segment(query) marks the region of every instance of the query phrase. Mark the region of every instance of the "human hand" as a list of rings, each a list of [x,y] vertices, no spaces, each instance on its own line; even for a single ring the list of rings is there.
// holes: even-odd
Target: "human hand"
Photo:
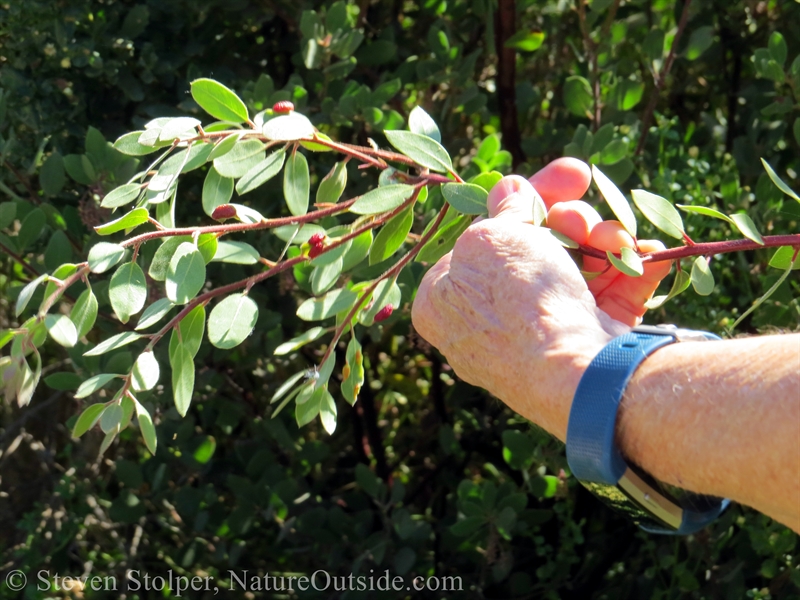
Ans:
[[[453,250],[429,270],[419,288],[411,313],[415,329],[445,355],[457,374],[466,381],[489,390],[516,411],[564,440],[570,404],[580,378],[590,361],[611,338],[626,331],[644,311],[643,304],[670,268],[651,264],[639,283],[611,268],[587,286],[576,264],[547,230],[530,226],[536,189],[521,176],[504,177],[488,195],[489,218],[473,223],[457,241]],[[587,203],[570,201],[585,194],[591,178],[587,165],[571,158],[554,162],[531,178],[549,208],[548,225],[581,243],[618,251],[623,244],[633,246],[633,240],[624,237],[613,222],[602,223],[599,216]],[[589,262],[585,270],[600,270],[606,266]],[[640,250],[652,249],[640,241]],[[621,317],[624,322],[612,319],[609,315]]]

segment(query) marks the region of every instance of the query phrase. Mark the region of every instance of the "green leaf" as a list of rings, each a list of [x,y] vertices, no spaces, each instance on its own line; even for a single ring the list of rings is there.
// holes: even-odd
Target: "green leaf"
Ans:
[[[711,272],[707,259],[703,256],[697,256],[693,263],[691,271],[691,283],[697,294],[703,296],[709,295],[713,292],[715,283],[713,275]]]
[[[80,295],[74,305],[70,313],[70,318],[75,326],[78,339],[82,338],[91,330],[95,323],[98,312],[98,301],[91,289],[86,289]]]
[[[225,177],[239,178],[246,174],[251,168],[259,164],[264,160],[266,155],[265,150],[266,146],[258,140],[252,139],[245,139],[237,142],[231,151],[218,158],[214,159],[213,165],[219,174]]]
[[[441,133],[436,123],[424,109],[420,106],[416,106],[409,115],[409,130],[414,133],[426,136],[434,140],[438,143],[441,143]]]
[[[481,517],[467,517],[451,525],[449,529],[450,533],[457,537],[466,537],[472,535],[487,524],[487,521],[485,517],[479,516]]]
[[[774,184],[785,194],[800,202],[800,198],[778,175],[772,168],[770,164],[761,157],[761,161],[768,175]]]
[[[257,263],[259,258],[259,254],[257,250],[249,244],[242,242],[232,242],[220,241],[216,252],[212,261],[233,264],[251,265]]]
[[[15,309],[15,316],[19,316],[24,311],[34,294],[38,286],[47,278],[47,274],[42,274],[30,282],[21,290],[16,302]]]
[[[437,261],[453,248],[458,238],[469,226],[472,220],[471,216],[465,215],[459,215],[441,227],[430,239],[417,256],[414,261],[432,263]]]
[[[125,257],[126,249],[120,245],[106,242],[99,242],[90,249],[88,256],[88,261],[91,272],[99,274],[107,271],[121,261]]]
[[[422,166],[438,172],[448,172],[452,170],[452,163],[450,157],[444,147],[440,143],[426,135],[407,131],[395,130],[386,130],[384,133],[392,146]]]
[[[143,336],[134,332],[127,331],[113,336],[97,345],[91,350],[84,353],[84,356],[97,356],[112,351],[141,339]]]
[[[177,117],[170,119],[163,125],[159,134],[159,141],[167,141],[171,142],[176,139],[187,139],[197,135],[196,127],[202,123],[198,119],[191,117]]]
[[[154,152],[160,149],[156,146],[147,146],[139,143],[139,138],[145,132],[141,131],[135,131],[126,134],[117,139],[113,146],[120,153],[130,156],[143,156]]]
[[[355,336],[352,336],[347,348],[346,355],[346,363],[342,373],[343,381],[341,385],[341,390],[344,397],[351,405],[354,405],[364,381],[363,353],[361,345]]]
[[[132,315],[136,314],[143,308],[147,298],[147,288],[144,273],[136,262],[128,262],[119,267],[112,277],[109,286],[109,299],[115,313],[122,323],[127,323]]]
[[[75,399],[82,399],[105,387],[110,382],[115,379],[119,379],[121,377],[116,374],[100,374],[92,377],[83,382],[78,388],[75,394]]]
[[[320,298],[309,298],[301,304],[297,311],[297,316],[303,320],[308,321],[322,320],[331,317],[344,310],[352,307],[358,297],[358,294],[348,289],[342,288],[330,292]]]
[[[232,206],[236,212],[236,219],[244,223],[255,223],[263,221],[264,217],[257,211],[247,206],[241,205],[242,204],[231,203],[230,206]]]
[[[668,294],[654,297],[647,301],[646,301],[644,305],[648,310],[657,308],[661,306],[669,300],[683,292],[690,286],[691,278],[689,274],[684,270],[678,270],[672,286]]]
[[[81,414],[77,420],[73,429],[72,434],[72,438],[79,438],[96,424],[106,407],[105,403],[96,403],[86,408]]]
[[[159,364],[152,351],[144,351],[137,359],[131,373],[131,385],[135,391],[145,391],[154,388],[158,381],[160,373]]]
[[[64,167],[68,175],[76,182],[83,185],[91,185],[97,180],[97,174],[92,164],[87,155],[80,155],[73,154],[63,157],[63,163]]]
[[[268,155],[264,161],[250,168],[242,177],[236,185],[236,190],[239,195],[243,195],[257,188],[270,179],[279,173],[283,166],[286,155],[285,149],[281,149]]]
[[[156,251],[151,262],[148,273],[151,278],[157,281],[165,281],[171,260],[177,249],[181,244],[191,240],[189,236],[168,237],[159,247]]]
[[[481,186],[469,183],[447,183],[442,186],[441,190],[444,197],[452,207],[463,214],[478,215],[483,214],[487,214],[487,204],[488,192]]]
[[[290,212],[296,216],[305,215],[308,211],[310,187],[309,171],[307,161],[304,155],[296,151],[288,158],[284,175],[284,182],[283,187],[285,199]]]
[[[149,218],[149,214],[147,208],[136,208],[125,215],[115,220],[98,227],[95,227],[95,231],[100,235],[109,235],[127,229],[132,229],[142,224],[147,222]]]
[[[685,205],[676,204],[676,207],[685,212],[692,213],[701,214],[705,216],[709,216],[715,218],[734,224],[733,220],[726,215],[715,209],[703,206]]]
[[[242,343],[252,332],[258,317],[258,306],[251,298],[243,294],[234,294],[227,297],[213,308],[209,316],[208,325],[208,339],[216,347],[224,349],[230,349]]]
[[[67,315],[57,314],[48,314],[45,318],[45,325],[51,337],[60,345],[66,347],[72,347],[77,343],[78,337],[78,333],[74,324]]]
[[[351,245],[343,257],[342,271],[346,272],[353,268],[363,261],[368,256],[373,240],[372,230],[367,230],[351,240]]]
[[[326,230],[318,225],[311,223],[306,223],[301,226],[295,225],[288,225],[275,228],[273,232],[278,238],[285,242],[291,242],[293,244],[301,244],[307,242],[313,235],[318,234],[325,235]]]
[[[115,403],[106,407],[101,416],[100,421],[100,426],[102,431],[107,434],[113,431],[118,431],[120,423],[124,414],[121,404]]]
[[[621,250],[621,258],[618,258],[609,251],[606,251],[607,257],[611,264],[621,272],[626,275],[633,277],[640,277],[643,273],[643,264],[640,256],[631,248],[623,247]]]
[[[678,239],[683,239],[684,235],[684,228],[681,216],[675,208],[669,201],[662,197],[641,189],[637,189],[632,191],[633,202],[642,213],[653,225],[666,234]]]
[[[151,454],[155,455],[157,447],[157,438],[155,428],[151,416],[144,406],[142,406],[139,402],[134,400],[134,403],[139,427],[146,445]]]
[[[570,76],[565,81],[563,89],[564,102],[568,110],[577,116],[586,117],[590,115],[594,102],[590,84],[586,79],[580,76]]]
[[[746,213],[736,213],[731,215],[731,221],[743,235],[761,245],[765,245],[763,239],[751,218]]]
[[[105,208],[116,208],[130,203],[136,201],[142,191],[141,185],[132,183],[123,185],[115,189],[104,197],[101,206]]]
[[[301,401],[302,395],[297,398],[296,417],[298,427],[303,427],[315,419],[319,415],[324,401],[324,397],[327,392],[326,388],[312,388],[312,392],[305,401]]]
[[[195,370],[193,357],[189,351],[180,343],[175,352],[170,354],[170,363],[172,370],[172,384],[174,400],[175,405],[180,415],[185,416],[191,403],[194,386],[195,376]]]
[[[54,151],[45,161],[42,166],[39,173],[39,182],[45,195],[48,196],[54,196],[61,192],[66,182],[63,159],[57,151]]]
[[[713,44],[714,38],[714,26],[704,26],[692,31],[686,51],[686,56],[689,61],[699,58]]]
[[[636,220],[632,210],[629,204],[621,192],[613,182],[594,165],[592,165],[592,170],[593,178],[600,192],[609,206],[625,229],[635,239],[637,230]]]
[[[185,304],[197,295],[205,283],[206,275],[205,259],[192,242],[183,242],[178,246],[170,261],[165,286],[167,297],[175,304],[180,305]]]
[[[49,375],[44,378],[44,383],[50,388],[62,391],[73,390],[78,388],[82,381],[81,377],[75,373],[69,372],[57,372]]]
[[[205,263],[207,264],[213,260],[218,250],[218,239],[216,234],[212,233],[206,233],[200,235],[197,240],[197,247]]]
[[[335,164],[327,175],[322,180],[319,184],[316,195],[316,201],[318,204],[327,203],[337,203],[346,188],[347,180],[347,170],[345,161],[340,161]]]
[[[736,327],[750,314],[754,311],[773,295],[788,277],[795,268],[800,267],[800,262],[795,255],[792,261],[790,258],[790,262],[784,272],[772,286],[759,298],[753,303],[751,307],[740,316],[733,324],[730,329],[732,330]]]
[[[300,113],[292,112],[292,113],[275,117],[266,122],[263,126],[262,131],[263,135],[270,140],[279,141],[293,141],[312,138],[315,133],[315,128],[309,119]]]
[[[369,254],[369,265],[377,264],[385,260],[391,256],[401,247],[410,231],[413,224],[414,216],[413,207],[410,206],[404,210],[386,223],[381,229],[376,237]]]
[[[17,235],[17,245],[20,250],[25,250],[39,238],[46,224],[46,217],[44,213],[41,209],[37,208],[29,212],[22,221],[20,228]]]
[[[205,329],[205,324],[206,314],[204,306],[200,304],[191,311],[181,321],[176,331],[174,328],[170,338],[169,349],[170,357],[177,348],[181,344],[192,356],[195,357],[201,346]]]
[[[249,116],[247,108],[243,101],[231,90],[219,82],[210,79],[203,78],[192,81],[190,87],[192,96],[199,106],[210,115],[220,120],[239,123],[248,121]]]
[[[545,33],[540,31],[534,31],[520,30],[506,40],[503,47],[512,48],[522,51],[531,52],[536,50],[543,44],[545,37]]]
[[[468,182],[480,186],[488,193],[503,177],[502,173],[495,171],[488,171],[490,172],[483,173],[471,178]]]
[[[234,187],[234,179],[230,177],[223,177],[213,166],[209,169],[205,179],[202,192],[202,204],[204,212],[210,217],[215,208],[221,205],[229,203],[233,193]]]
[[[386,212],[398,207],[412,194],[414,189],[412,186],[401,184],[393,184],[379,187],[368,192],[356,200],[356,201],[350,208],[350,212],[357,214],[366,215],[376,214]]]
[[[294,374],[281,385],[276,391],[270,401],[270,405],[281,399],[299,380],[305,376],[309,372],[304,370]]]
[[[235,133],[222,139],[214,145],[208,157],[208,161],[212,161],[230,152],[236,144],[241,138],[241,134]]]
[[[170,300],[166,298],[161,298],[153,303],[144,310],[135,328],[137,331],[147,329],[161,320],[174,306]]]
[[[783,67],[787,57],[788,49],[783,35],[775,30],[770,36],[768,44],[768,48],[770,56],[779,66]]]
[[[15,202],[4,202],[0,204],[0,229],[4,229],[13,223],[16,216],[17,208]]]
[[[797,249],[790,246],[779,247],[768,263],[771,267],[783,270],[789,268],[792,264]],[[800,269],[800,261],[796,261],[794,269]]]
[[[303,333],[279,345],[275,350],[273,354],[278,356],[288,354],[317,339],[326,332],[326,328],[320,327],[314,327]]]
[[[216,448],[216,441],[214,437],[210,436],[206,436],[205,438],[198,448],[194,451],[193,456],[194,460],[201,464],[207,464],[212,458]]]
[[[335,400],[326,387],[322,388],[323,393],[319,400],[320,404],[319,411],[320,417],[323,427],[330,436],[335,432],[337,421],[337,410]]]
[[[337,281],[342,272],[342,266],[343,262],[341,256],[333,261],[315,267],[311,276],[311,283],[312,293],[316,295],[322,294],[333,286]]]

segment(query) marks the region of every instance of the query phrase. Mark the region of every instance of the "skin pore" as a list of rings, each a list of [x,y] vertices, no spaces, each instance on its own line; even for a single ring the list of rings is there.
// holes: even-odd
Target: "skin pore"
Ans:
[[[421,284],[411,312],[416,331],[442,352],[461,379],[490,391],[517,412],[564,441],[572,398],[585,368],[605,344],[641,321],[645,302],[669,271],[669,263],[646,263],[644,277],[632,278],[610,269],[587,285],[571,257],[545,229],[530,226],[534,194],[539,193],[550,210],[547,225],[579,241],[612,251],[633,243],[614,221],[602,222],[590,206],[576,202],[587,190],[591,176],[587,165],[574,159],[559,159],[532,177],[530,182],[517,176],[505,177],[488,195],[489,219],[477,221],[463,234],[452,251],[429,270]],[[682,342],[663,347],[644,360],[626,390],[617,423],[617,442],[627,459],[663,481],[697,492],[726,497],[753,507],[800,532],[800,335],[778,335],[716,342]],[[661,242],[638,240],[639,249],[655,249]]]

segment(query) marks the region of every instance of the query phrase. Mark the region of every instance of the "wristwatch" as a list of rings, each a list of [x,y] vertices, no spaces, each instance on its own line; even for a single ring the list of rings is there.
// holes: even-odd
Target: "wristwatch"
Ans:
[[[659,482],[633,464],[628,464],[615,443],[615,429],[619,405],[628,382],[640,363],[649,355],[665,345],[681,341],[720,340],[712,333],[680,329],[670,325],[635,327],[629,332],[614,339],[594,358],[580,380],[569,415],[566,447],[568,464],[573,475],[588,489],[608,504],[626,514],[646,532],[670,534],[689,534],[697,531],[716,519],[729,504],[729,500],[691,493]]]

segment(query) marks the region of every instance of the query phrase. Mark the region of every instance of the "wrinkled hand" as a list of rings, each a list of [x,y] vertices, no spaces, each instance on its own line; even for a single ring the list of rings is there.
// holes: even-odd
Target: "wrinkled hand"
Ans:
[[[575,199],[584,195],[592,178],[588,166],[575,159],[558,159],[528,180],[518,176],[505,177],[492,189],[488,199],[489,218],[474,222],[458,240],[453,250],[428,271],[419,288],[412,310],[413,324],[421,336],[437,347],[462,379],[492,392],[517,412],[564,440],[571,400],[585,367],[609,340],[640,321],[646,301],[669,270],[669,263],[647,264],[643,278],[631,278],[611,268],[587,284],[571,257],[547,230],[531,226],[534,196],[538,191],[548,208],[548,226],[583,244],[617,252],[623,246],[634,247],[634,240],[614,221],[602,222],[596,211],[586,203]],[[603,259],[584,258],[584,271],[603,271],[607,266]],[[637,241],[641,252],[664,248],[659,242]]]

